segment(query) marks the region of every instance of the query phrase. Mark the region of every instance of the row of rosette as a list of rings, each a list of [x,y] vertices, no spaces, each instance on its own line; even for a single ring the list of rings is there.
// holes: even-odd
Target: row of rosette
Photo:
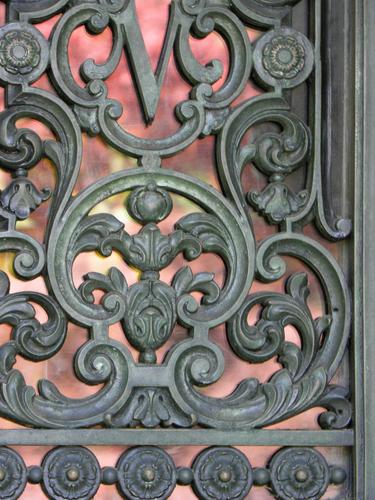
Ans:
[[[177,485],[191,486],[199,499],[208,500],[227,499],[247,499],[252,487],[266,487],[278,498],[284,500],[311,498],[317,499],[322,497],[330,484],[339,485],[346,481],[346,471],[339,466],[329,465],[321,453],[312,448],[298,447],[280,448],[272,457],[266,467],[253,468],[248,459],[240,450],[230,447],[215,447],[207,448],[197,455],[191,467],[176,467],[172,457],[163,449],[153,446],[139,446],[126,450],[120,457],[115,467],[101,467],[93,452],[82,446],[64,446],[53,449],[47,453],[41,465],[27,467],[19,454],[10,448],[4,447],[0,448],[0,498],[20,498],[28,482],[35,484],[40,483],[47,497],[56,500],[76,500],[93,498],[101,485],[116,485],[120,496],[130,500],[157,499],[168,499]]]

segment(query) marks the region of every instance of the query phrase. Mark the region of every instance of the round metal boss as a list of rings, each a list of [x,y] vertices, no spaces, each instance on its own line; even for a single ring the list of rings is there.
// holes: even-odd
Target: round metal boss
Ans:
[[[45,71],[49,60],[49,44],[40,31],[32,25],[25,23],[10,23],[0,28],[0,81],[12,84],[20,84],[31,83],[37,80]]]
[[[162,449],[155,447],[146,447],[133,448],[125,452],[120,458],[117,465],[118,475],[118,486],[120,491],[128,500],[151,499],[151,498],[164,499],[169,498],[176,485],[177,477],[176,469],[174,463],[169,455]]]
[[[257,41],[254,52],[254,69],[259,80],[267,87],[271,87],[292,88],[297,86],[308,78],[314,66],[314,51],[311,43],[302,33],[290,28],[284,27],[269,31]]]
[[[85,500],[94,497],[100,485],[101,476],[99,463],[93,453],[87,449],[82,447],[61,447],[53,450],[47,454],[43,462],[43,486],[48,496],[56,500]]]
[[[246,498],[250,490],[253,483],[253,474],[251,466],[248,460],[244,454],[238,450],[228,447],[218,447],[205,450],[195,459],[193,467],[194,473],[194,488],[199,498],[206,500],[212,500],[220,498],[224,498],[228,500]]]
[[[270,463],[271,482],[273,490],[279,499],[288,500],[296,498],[307,498],[310,500],[318,500],[326,491],[330,481],[330,475],[329,468],[326,461],[322,455],[314,449],[308,448],[285,448],[275,454]]]
[[[12,499],[19,498],[25,488],[27,481],[27,468],[21,456],[11,449],[4,447],[0,447],[0,499]]]

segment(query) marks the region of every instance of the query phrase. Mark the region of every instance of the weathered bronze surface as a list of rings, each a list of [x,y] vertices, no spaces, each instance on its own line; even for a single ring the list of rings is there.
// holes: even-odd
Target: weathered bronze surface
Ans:
[[[190,445],[199,426],[225,432],[235,446],[242,431],[258,429],[286,419],[316,406],[327,409],[318,418],[322,429],[346,432],[350,443],[351,408],[347,389],[331,383],[347,347],[350,324],[350,299],[344,275],[332,254],[303,230],[313,222],[323,237],[335,242],[349,236],[352,227],[347,219],[328,217],[324,197],[320,134],[321,104],[320,1],[310,10],[316,26],[309,38],[291,25],[291,12],[299,0],[171,0],[169,23],[156,73],[152,69],[135,11],[135,0],[13,0],[8,3],[8,23],[0,28],[0,81],[6,89],[7,107],[0,115],[0,167],[11,174],[9,184],[0,193],[0,250],[14,253],[14,272],[25,281],[42,275],[50,293],[10,293],[7,273],[0,274],[0,321],[12,326],[11,340],[0,347],[0,416],[37,429],[60,429],[60,444],[70,444],[70,429],[101,426],[103,434],[131,427],[148,428],[157,438],[160,426],[169,428],[172,444],[183,426]],[[101,469],[95,456],[84,447],[72,446],[50,450],[41,466],[27,470],[22,458],[9,448],[0,448],[0,498],[19,498],[28,480],[42,483],[45,493],[53,499],[93,498],[100,484],[116,484],[124,498],[168,498],[177,484],[192,486],[199,499],[246,498],[252,485],[269,486],[278,498],[321,498],[330,483],[341,484],[347,478],[344,470],[328,465],[325,458],[313,448],[285,448],[275,453],[267,468],[253,470],[246,456],[230,446],[207,448],[197,457],[191,468],[177,469],[171,457],[159,447],[141,446],[125,451],[116,467]],[[180,127],[173,135],[152,140],[130,134],[118,121],[123,111],[120,103],[108,97],[106,79],[116,70],[125,49],[146,124],[154,119],[172,50],[181,75],[191,86],[190,97],[175,108]],[[103,384],[94,396],[83,399],[66,398],[50,380],[40,381],[37,393],[14,366],[17,355],[36,362],[53,357],[63,345],[69,321],[88,328],[90,339],[77,353],[74,366],[77,377],[87,384]],[[275,357],[281,366],[265,384],[254,378],[243,380],[232,394],[224,398],[207,397],[199,388],[218,382],[224,370],[224,355],[209,331],[224,322],[231,348],[238,357],[250,363],[263,363]],[[77,195],[72,195],[81,165],[83,133],[96,135],[123,154],[137,158],[139,166],[101,178]],[[163,162],[206,135],[215,135],[215,164],[222,188],[221,192],[198,179],[163,166]],[[87,86],[80,87],[71,73],[67,47],[72,33],[82,25],[95,36],[109,26],[113,34],[113,50],[104,65],[87,59],[80,69]],[[72,265],[81,252],[96,251],[105,258],[115,251],[139,273],[139,281],[129,286],[126,275],[113,266],[106,276],[92,270],[77,290],[72,279]],[[190,36],[202,38],[215,31],[221,34],[229,50],[229,71],[219,90],[211,88],[223,75],[223,66],[217,59],[203,67],[194,56],[189,43]],[[180,253],[190,262],[208,252],[221,257],[227,272],[222,286],[209,269],[196,275],[188,265],[179,269],[169,284],[159,275]],[[324,295],[326,313],[315,319],[308,304],[309,285],[307,272],[289,273],[282,256],[297,258],[317,277]],[[19,230],[17,226],[50,197],[52,201],[43,245]],[[126,212],[143,227],[133,235],[112,213],[90,213],[100,202],[123,192]],[[57,183],[53,192],[37,189],[27,174],[45,157],[56,167]],[[198,209],[177,221],[171,234],[163,234],[158,225],[173,212],[173,193],[192,201]],[[308,121],[292,107],[291,91],[307,82],[312,112]],[[265,175],[268,182],[262,191],[243,192],[241,177],[248,164]],[[157,364],[156,351],[170,339],[176,324],[187,328],[188,338],[172,347],[162,364]],[[36,119],[51,129],[56,139],[43,141],[33,130],[18,128],[17,121],[25,117]],[[276,228],[274,234],[261,241],[254,232],[250,206]],[[135,361],[124,343],[110,339],[109,326],[120,322],[126,339],[140,354]],[[233,107],[251,77],[265,92]],[[48,41],[37,28],[37,23],[62,12]],[[31,86],[46,71],[57,94]],[[307,172],[304,186],[298,193],[292,189],[287,176]],[[291,324],[301,337],[300,346],[285,339],[285,328]],[[49,319],[42,325],[36,318],[32,302],[42,307]],[[255,278],[270,284],[269,291],[251,292]],[[251,42],[246,27],[256,27],[265,31],[257,41]],[[260,305],[261,313],[255,324],[248,324],[248,313]],[[271,283],[283,279],[286,292],[276,294]],[[94,290],[105,292],[99,304],[94,303]],[[151,441],[144,435],[137,444],[146,445]],[[197,291],[203,295],[199,303],[191,294]],[[263,133],[247,134],[261,126]]]

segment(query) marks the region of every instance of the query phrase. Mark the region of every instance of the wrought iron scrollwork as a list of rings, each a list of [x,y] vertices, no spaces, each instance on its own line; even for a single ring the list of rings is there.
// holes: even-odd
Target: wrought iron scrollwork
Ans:
[[[330,384],[347,347],[350,318],[349,295],[343,272],[330,252],[303,231],[313,221],[324,236],[335,241],[350,233],[350,222],[339,218],[333,228],[326,219],[322,194],[322,166],[317,159],[316,138],[308,123],[291,109],[288,91],[310,79],[319,55],[311,40],[286,24],[295,0],[176,0],[171,2],[167,31],[157,69],[154,73],[145,48],[133,0],[59,0],[11,0],[8,7],[12,22],[0,28],[0,83],[7,88],[7,109],[0,114],[0,167],[12,177],[0,194],[0,252],[14,252],[14,270],[21,279],[44,278],[49,294],[33,292],[12,293],[6,273],[0,274],[0,322],[12,326],[11,339],[0,347],[0,415],[25,425],[46,428],[119,427],[192,427],[198,425],[219,429],[246,429],[263,427],[296,415],[315,406],[328,409],[318,418],[321,427],[340,429],[350,425],[351,411],[346,389]],[[331,479],[328,465],[319,453],[308,449],[279,451],[266,471],[254,471],[242,453],[228,447],[203,451],[191,469],[177,470],[171,458],[162,450],[151,447],[127,451],[115,467],[102,472],[90,451],[80,448],[50,451],[43,463],[43,478],[36,466],[28,478],[41,483],[50,498],[90,498],[102,482],[116,485],[127,498],[166,498],[177,484],[192,484],[200,498],[245,498],[253,484],[270,484],[278,498],[320,498]],[[109,97],[106,81],[120,65],[124,51],[127,55],[146,125],[154,120],[172,51],[180,74],[190,85],[190,95],[174,109],[180,126],[171,136],[149,139],[132,135],[120,122],[122,104]],[[101,386],[94,395],[81,399],[66,398],[49,380],[40,381],[37,391],[28,385],[22,373],[14,367],[18,354],[33,361],[46,360],[61,350],[70,321],[86,327],[90,337],[76,354],[74,367],[77,378],[88,384]],[[276,359],[280,366],[265,384],[254,378],[243,380],[228,397],[213,398],[200,389],[219,381],[225,368],[223,353],[211,330],[224,323],[233,353],[251,364]],[[82,134],[101,135],[102,139],[121,153],[137,158],[139,165],[98,179],[81,192],[74,193],[82,157]],[[215,161],[222,192],[196,178],[164,166],[164,159],[176,155],[205,135],[215,135]],[[95,37],[108,28],[114,37],[111,52],[103,65],[87,59],[81,66],[83,87],[73,78],[68,49],[70,37],[82,25]],[[78,255],[95,251],[105,258],[116,252],[125,263],[138,271],[139,281],[130,285],[121,269],[112,266],[106,275],[90,269],[78,287],[73,279],[73,267]],[[218,59],[203,66],[190,47],[190,37],[203,38],[214,32],[219,33],[228,47],[229,65],[227,73]],[[17,496],[25,486],[26,474],[22,460],[9,449],[0,450],[0,477],[3,462],[9,476],[18,478],[8,487],[5,478],[0,484],[0,495]],[[197,273],[188,265],[178,269],[170,283],[161,279],[162,273],[181,253],[186,261],[198,261],[205,254],[216,254],[226,271],[222,283],[210,268]],[[51,197],[51,205],[43,245],[19,229],[19,224]],[[114,195],[123,195],[124,213],[142,226],[134,235],[117,214],[101,213],[97,206]],[[56,171],[56,185],[37,188],[29,177],[30,169],[38,170],[41,158],[50,160]],[[317,318],[308,303],[309,273],[315,274],[324,295],[325,310]],[[174,214],[175,194],[192,202],[196,208],[178,220],[166,235],[159,224]],[[49,128],[55,139],[42,140],[35,131],[18,127],[22,118],[33,118]],[[248,168],[256,169],[266,180],[262,189],[245,192],[242,180]],[[250,77],[267,89],[263,94],[235,105]],[[188,331],[185,340],[173,343],[161,364],[157,362],[157,351],[173,338],[177,323]],[[260,242],[253,223],[253,209],[276,231]],[[126,340],[140,354],[136,361],[125,343],[110,338],[109,327],[119,323]],[[285,280],[285,293],[253,290],[257,280],[269,283]],[[36,24],[61,13],[48,41]],[[287,178],[295,172],[306,172],[306,184],[295,193]],[[46,71],[56,94],[31,85]],[[294,257],[304,266],[303,271],[290,273],[282,257]],[[266,32],[254,43],[250,42],[247,27],[262,27]],[[300,344],[286,340],[286,327],[293,326],[300,338]],[[33,303],[44,310],[48,318],[42,325],[37,318]],[[257,320],[249,325],[248,316],[253,307],[261,310]],[[100,302],[95,301],[96,291],[102,292]]]

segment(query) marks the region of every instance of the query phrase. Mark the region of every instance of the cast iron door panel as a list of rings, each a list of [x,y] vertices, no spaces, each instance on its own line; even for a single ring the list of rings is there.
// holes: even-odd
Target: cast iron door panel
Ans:
[[[117,486],[119,496],[129,499],[187,498],[188,492],[202,499],[269,498],[262,494],[287,499],[350,498],[348,471],[315,447],[350,447],[354,443],[347,383],[336,375],[347,349],[350,324],[350,299],[345,276],[338,263],[338,242],[351,234],[350,220],[334,216],[325,194],[325,165],[322,149],[322,22],[321,1],[275,0],[171,0],[158,65],[153,67],[137,12],[138,0],[10,0],[7,4],[7,22],[0,29],[0,82],[5,89],[6,107],[0,115],[0,166],[7,181],[0,192],[0,250],[11,255],[16,280],[43,280],[47,291],[14,291],[6,269],[0,273],[0,321],[10,329],[10,338],[0,346],[0,416],[22,427],[1,432],[1,444],[51,446],[41,463],[26,467],[21,451],[0,447],[0,498],[30,498],[24,492],[27,482],[41,485],[39,498],[70,499],[107,498],[96,495],[101,484]],[[186,96],[175,106],[176,126],[173,133],[152,138],[127,128],[126,101],[113,98],[106,85],[115,71],[130,74],[146,129],[156,119],[172,63],[187,89]],[[24,376],[22,358],[36,364],[54,358],[68,341],[67,334],[74,323],[88,333],[73,359],[77,382],[95,387],[88,397],[69,397],[48,377],[33,387]],[[220,398],[207,392],[225,373],[225,359],[217,327],[224,327],[227,345],[243,366],[273,364],[273,371],[265,380],[245,375],[233,392]],[[78,187],[85,139],[96,136],[122,158],[124,166],[111,173],[102,170],[87,188]],[[112,47],[103,63],[88,59],[80,66],[80,83],[71,66],[71,39],[82,26],[95,39],[109,32]],[[184,167],[185,151],[205,139],[212,146],[210,154],[220,186],[213,186]],[[228,66],[216,59],[202,63],[193,49],[216,31],[227,46]],[[77,260],[94,251],[105,260],[115,254],[122,266],[111,266],[104,274],[94,267],[77,281],[73,269]],[[282,422],[318,407],[317,429],[267,427]],[[205,446],[190,464],[178,465],[165,446]],[[89,446],[122,446],[117,463],[103,468]],[[240,446],[274,446],[265,466],[257,468]],[[49,207],[41,242],[23,228],[48,203]],[[57,176],[52,190],[44,185],[41,162],[49,161]],[[317,315],[308,298],[311,286],[321,289],[323,308]],[[36,126],[22,127],[23,120],[42,123],[51,136],[42,139]],[[104,203],[116,196],[123,210],[103,210]],[[179,200],[188,200],[189,211],[176,217]],[[224,270],[222,278],[210,266],[219,259]],[[42,28],[48,20],[54,25],[48,38]],[[257,89],[256,95],[243,98],[249,85]],[[49,79],[49,89],[37,85],[43,76]],[[124,266],[138,275],[130,282]],[[169,266],[175,266],[170,280],[165,278]],[[183,338],[174,335],[177,327],[186,333]],[[123,337],[110,335],[116,325]]]

